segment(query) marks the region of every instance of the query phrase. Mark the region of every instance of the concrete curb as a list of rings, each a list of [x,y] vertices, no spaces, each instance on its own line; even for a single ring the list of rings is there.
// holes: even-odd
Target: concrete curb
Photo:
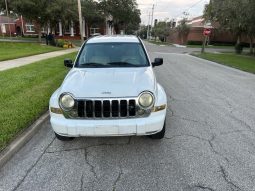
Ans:
[[[11,159],[13,155],[19,151],[32,137],[38,132],[41,127],[41,124],[46,120],[49,118],[49,112],[47,112],[44,114],[37,120],[28,128],[12,142],[0,153],[0,168],[3,167],[6,162]]]

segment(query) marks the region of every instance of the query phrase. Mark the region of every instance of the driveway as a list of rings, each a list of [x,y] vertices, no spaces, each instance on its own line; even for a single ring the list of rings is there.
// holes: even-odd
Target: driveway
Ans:
[[[255,190],[255,75],[250,74],[190,56],[174,50],[169,47],[163,51],[159,46],[147,44],[151,58],[163,56],[165,63],[162,67],[155,68],[158,80],[164,87],[167,93],[169,104],[168,108],[166,137],[162,140],[152,140],[146,137],[94,138],[78,138],[73,141],[64,143],[55,139],[48,120],[44,123],[42,128],[0,171],[0,189],[5,191],[14,190],[30,191],[41,190],[107,190],[111,191],[120,190],[149,190],[184,191],[188,190],[197,191],[201,190],[216,191],[250,191]]]

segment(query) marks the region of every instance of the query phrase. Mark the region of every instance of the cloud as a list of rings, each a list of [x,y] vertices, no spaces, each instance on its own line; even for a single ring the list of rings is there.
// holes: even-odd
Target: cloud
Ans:
[[[154,5],[155,3],[154,18],[152,19],[164,20],[167,18],[169,19],[182,17],[184,11],[188,12],[189,13],[189,17],[194,17],[202,15],[203,13],[204,8],[205,4],[209,2],[209,0],[137,0],[138,5],[140,10],[141,10],[141,15],[142,23],[144,24],[148,24],[149,16],[150,13],[151,15],[153,3]]]

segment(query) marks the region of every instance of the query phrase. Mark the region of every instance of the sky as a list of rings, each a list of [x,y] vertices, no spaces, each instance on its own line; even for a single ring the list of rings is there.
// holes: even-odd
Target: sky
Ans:
[[[168,19],[169,20],[174,18],[177,19],[181,19],[183,16],[183,12],[185,12],[189,13],[189,18],[191,18],[202,15],[203,13],[204,5],[208,3],[210,1],[208,0],[137,0],[138,5],[140,10],[141,10],[141,14],[142,24],[143,24],[147,25],[149,20],[149,12],[151,15],[153,3],[154,5],[155,3],[154,15],[153,19],[164,20]]]

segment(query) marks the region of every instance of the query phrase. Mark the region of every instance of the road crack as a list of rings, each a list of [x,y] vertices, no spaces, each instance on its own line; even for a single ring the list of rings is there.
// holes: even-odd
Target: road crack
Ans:
[[[193,186],[192,185],[191,189],[194,188],[198,188],[204,190],[215,191],[215,190],[207,186],[205,186],[201,184],[198,184]]]
[[[45,153],[53,154],[54,153],[59,153],[63,152],[76,151],[87,149],[94,148],[94,147],[109,146],[119,146],[130,145],[131,143],[132,138],[131,136],[127,139],[129,140],[125,143],[113,144],[115,143],[105,143],[93,145],[85,147],[73,148],[68,149],[64,149],[53,151],[46,151]]]
[[[249,125],[244,121],[240,119],[233,115],[230,115],[231,118],[237,121],[242,125],[243,125],[249,130],[254,133],[255,133],[255,130]]]
[[[85,152],[85,160],[86,164],[90,167],[90,172],[92,172],[95,179],[98,180],[98,178],[97,174],[95,170],[95,166],[93,166],[89,161],[88,156],[89,152],[88,154],[88,150],[86,147]]]
[[[118,183],[121,179],[122,175],[124,174],[122,169],[120,166],[120,170],[118,175],[116,179],[113,184],[113,187],[112,191],[116,191],[116,187]]]
[[[184,136],[194,138],[208,143],[211,150],[213,154],[214,154],[222,158],[228,163],[230,162],[228,158],[224,156],[219,152],[216,150],[213,144],[214,139],[215,141],[216,135],[213,135],[211,139],[208,139],[193,135],[187,134],[183,134],[181,135],[177,135],[170,137],[165,137],[165,139],[171,140],[176,138],[179,137],[186,137]]]
[[[179,137],[186,137],[184,136],[195,138],[206,142],[210,141],[208,139],[202,138],[198,136],[187,134],[183,134],[181,135],[175,135],[171,137],[165,137],[164,139],[172,140],[173,139]]]
[[[56,138],[55,136],[50,143],[49,143],[41,154],[36,161],[27,171],[25,175],[18,183],[14,188],[13,191],[16,191],[18,189],[25,179],[33,169],[38,163],[41,159],[44,154],[45,154],[47,149],[49,148]]]
[[[80,182],[81,182],[80,185],[81,183],[80,190],[81,191],[83,191],[84,181],[83,182],[84,174],[83,172],[82,174]]]
[[[230,162],[228,158],[224,156],[214,148],[213,141],[215,140],[216,136],[217,135],[213,135],[212,139],[208,140],[208,142],[210,146],[212,152],[216,155],[220,156],[222,158],[228,163]]]
[[[241,191],[242,189],[232,182],[229,177],[225,169],[222,165],[218,165],[220,166],[220,171],[222,175],[223,179],[224,177],[225,182],[226,182],[230,185],[234,187],[236,189]]]

